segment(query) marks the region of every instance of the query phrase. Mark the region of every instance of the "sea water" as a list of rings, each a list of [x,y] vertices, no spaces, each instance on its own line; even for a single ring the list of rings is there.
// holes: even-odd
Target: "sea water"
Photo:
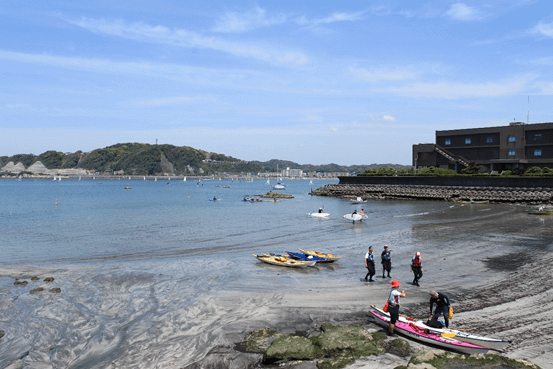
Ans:
[[[156,366],[154,357],[148,358],[147,352],[165,352],[168,345],[174,344],[195,359],[194,350],[210,333],[210,316],[198,301],[225,291],[281,291],[358,283],[365,273],[364,256],[368,246],[374,246],[377,260],[384,243],[393,250],[394,266],[403,265],[407,276],[411,256],[422,247],[413,236],[413,230],[421,225],[478,219],[514,210],[510,205],[461,206],[446,202],[374,200],[355,205],[348,199],[309,196],[309,191],[338,180],[284,180],[287,189],[280,191],[295,197],[277,202],[244,202],[244,197],[258,197],[273,188],[264,181],[212,180],[84,180],[68,179],[60,181],[24,179],[20,181],[0,179],[0,267],[4,272],[0,279],[0,330],[6,334],[0,342],[0,368],[20,359],[29,367],[40,367],[43,362],[55,367],[107,367],[115,360],[130,356],[144,367]],[[343,258],[338,262],[299,270],[268,265],[258,261],[251,254],[295,252],[298,248],[331,253]],[[346,221],[343,216],[363,209],[369,218],[361,222]],[[327,218],[315,218],[307,215],[320,209],[331,215]],[[28,286],[14,286],[15,276],[28,281]],[[60,287],[62,292],[57,294],[47,292],[50,287]],[[43,293],[29,294],[37,286],[45,288]],[[45,276],[53,276],[56,280],[50,284],[43,282]],[[38,283],[29,281],[32,275],[42,278]]]

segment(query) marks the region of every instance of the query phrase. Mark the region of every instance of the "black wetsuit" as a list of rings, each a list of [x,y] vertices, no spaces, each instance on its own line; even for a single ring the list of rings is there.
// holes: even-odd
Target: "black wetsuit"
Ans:
[[[366,281],[368,276],[369,277],[369,281],[373,281],[372,277],[375,275],[375,265],[374,256],[371,251],[366,255],[366,267],[368,270],[368,271],[365,277],[365,279]]]
[[[381,262],[383,266],[383,279],[385,276],[385,271],[387,272],[387,276],[390,277],[391,265],[391,253],[390,255],[391,250],[384,250],[381,255],[382,262],[381,260]]]
[[[441,292],[437,292],[438,294],[438,298],[432,296],[430,299],[430,315],[437,319],[441,313],[444,315],[445,327],[447,328],[449,325],[449,317],[448,319],[450,301],[446,294]],[[433,315],[432,313],[434,304],[437,304]]]

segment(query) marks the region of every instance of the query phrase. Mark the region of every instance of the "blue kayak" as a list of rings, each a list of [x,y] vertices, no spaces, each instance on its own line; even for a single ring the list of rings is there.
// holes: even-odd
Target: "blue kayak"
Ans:
[[[301,253],[292,252],[286,251],[286,252],[291,258],[302,261],[307,261],[328,262],[334,262],[335,259],[321,257],[309,255]]]

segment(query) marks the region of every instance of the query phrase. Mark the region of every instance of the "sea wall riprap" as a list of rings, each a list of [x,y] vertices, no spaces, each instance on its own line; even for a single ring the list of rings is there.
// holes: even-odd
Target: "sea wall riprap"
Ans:
[[[361,197],[365,199],[397,199],[451,201],[486,201],[500,203],[549,204],[553,202],[553,187],[538,187],[534,188],[520,187],[502,187],[454,186],[412,185],[377,184],[329,184],[311,191],[311,195],[336,197],[341,198],[352,198]]]

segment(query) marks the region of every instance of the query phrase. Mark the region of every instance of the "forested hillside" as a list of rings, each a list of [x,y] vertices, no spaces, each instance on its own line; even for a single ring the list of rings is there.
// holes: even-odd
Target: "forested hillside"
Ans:
[[[0,156],[0,168],[10,162],[16,164],[20,162],[27,168],[38,161],[49,169],[60,169],[79,168],[97,172],[110,173],[121,171],[130,175],[155,175],[163,173],[173,173],[177,175],[196,174],[237,173],[248,173],[273,172],[287,168],[296,169],[301,169],[305,172],[350,172],[360,173],[368,169],[383,168],[405,169],[409,166],[390,164],[380,164],[341,166],[336,164],[315,165],[309,164],[300,164],[293,162],[274,159],[266,162],[254,161],[245,161],[221,154],[198,150],[188,146],[156,145],[137,143],[125,143],[113,145],[108,147],[87,152],[64,153],[56,151],[48,151],[39,155],[27,154],[20,154],[9,157],[5,156]]]

